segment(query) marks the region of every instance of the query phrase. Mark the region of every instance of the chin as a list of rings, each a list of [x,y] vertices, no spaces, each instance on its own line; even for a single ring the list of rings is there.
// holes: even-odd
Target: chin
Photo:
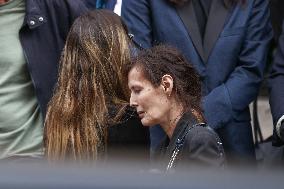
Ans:
[[[154,123],[150,121],[146,120],[143,120],[142,118],[141,122],[143,126],[147,127],[151,127],[156,125],[159,123]]]

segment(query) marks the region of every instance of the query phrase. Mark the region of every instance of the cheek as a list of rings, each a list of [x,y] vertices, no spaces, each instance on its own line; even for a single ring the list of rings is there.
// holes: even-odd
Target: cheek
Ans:
[[[155,101],[154,99],[150,105],[151,108],[149,108],[149,113],[152,119],[155,120],[162,120],[164,116],[166,116],[170,109],[170,107],[167,99],[156,99]]]
[[[158,110],[156,111],[151,115],[151,119],[152,119],[154,123],[155,121],[155,124],[160,124],[163,119],[165,115],[163,114],[164,113],[159,110]]]

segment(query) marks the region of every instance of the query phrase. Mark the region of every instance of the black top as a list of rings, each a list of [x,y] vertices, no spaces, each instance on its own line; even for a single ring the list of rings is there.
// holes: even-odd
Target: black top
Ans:
[[[118,160],[129,161],[127,160],[136,161],[149,161],[150,145],[149,131],[148,127],[144,127],[141,122],[135,110],[127,106],[127,108],[124,115],[121,119],[119,123],[114,125],[108,126],[107,147],[106,151],[107,159],[112,160]],[[110,117],[114,117],[117,113],[115,106],[109,107],[110,111]]]
[[[201,37],[202,37],[202,44],[204,40],[204,36],[206,28],[208,18],[212,2],[212,0],[194,0],[192,1],[194,10],[197,20]]]
[[[172,168],[181,169],[183,168],[186,169],[193,166],[214,167],[223,167],[225,162],[224,150],[221,142],[217,134],[210,128],[205,124],[201,124],[193,117],[191,113],[185,113],[178,122],[171,139],[167,138],[164,139],[156,150],[153,158],[155,166],[159,166],[158,168],[166,169],[170,161],[172,161]],[[176,152],[177,152],[176,158],[172,158],[174,157]]]
[[[143,127],[139,118],[133,117],[125,122],[115,125],[108,127],[107,150],[107,160],[139,161],[149,161],[150,145],[149,131],[147,127]]]

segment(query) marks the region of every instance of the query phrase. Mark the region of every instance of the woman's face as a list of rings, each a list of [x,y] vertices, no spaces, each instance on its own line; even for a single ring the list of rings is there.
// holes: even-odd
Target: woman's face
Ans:
[[[128,75],[128,86],[131,91],[130,101],[130,105],[136,108],[136,110],[140,118],[143,125],[146,126],[151,126],[159,124],[163,124],[167,120],[167,116],[170,111],[170,102],[163,86],[154,87],[151,82],[144,77],[142,70],[138,67],[133,67],[130,71]]]

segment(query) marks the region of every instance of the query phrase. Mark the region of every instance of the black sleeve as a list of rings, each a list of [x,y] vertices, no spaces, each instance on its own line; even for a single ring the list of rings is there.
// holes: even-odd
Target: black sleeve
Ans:
[[[56,24],[59,29],[60,36],[64,39],[65,39],[72,25],[76,18],[83,14],[87,12],[88,10],[85,5],[82,1],[74,0],[53,0],[49,1],[46,1],[47,9],[47,14],[49,14],[52,20],[52,23]]]

